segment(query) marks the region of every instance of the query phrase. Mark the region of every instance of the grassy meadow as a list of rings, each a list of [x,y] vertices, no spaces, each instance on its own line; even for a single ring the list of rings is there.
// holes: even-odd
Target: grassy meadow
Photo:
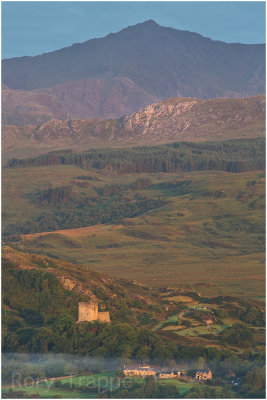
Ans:
[[[10,385],[6,385],[3,389],[3,393],[7,392],[11,389],[16,392],[24,391],[28,396],[36,394],[41,395],[41,398],[57,398],[55,397],[64,398],[98,398],[98,392],[102,390],[106,387],[107,383],[110,384],[114,378],[114,372],[107,372],[105,373],[87,375],[79,375],[77,376],[57,378],[42,380],[35,384],[29,383],[24,386],[13,387]],[[90,390],[89,386],[93,386],[95,390]]]
[[[32,396],[37,394],[42,398],[98,398],[100,392],[106,389],[116,390],[118,387],[117,379],[114,372],[107,372],[90,375],[81,375],[70,377],[57,378],[50,380],[41,381],[37,384],[14,387],[6,385],[2,390],[3,395],[11,390],[15,392],[25,392],[25,395]],[[162,385],[171,384],[175,385],[179,389],[179,393],[183,395],[193,387],[192,383],[185,382],[171,379],[163,379],[159,381]],[[143,383],[144,379],[137,377],[135,378],[130,378],[133,383]],[[127,384],[129,388],[130,383],[128,378]],[[68,385],[71,386],[67,389],[63,387]],[[94,386],[90,392],[90,387]],[[118,384],[122,386],[122,383]]]
[[[113,276],[133,279],[153,287],[175,286],[198,289],[202,295],[234,295],[246,297],[265,297],[264,278],[264,234],[265,180],[261,171],[231,173],[220,171],[202,171],[171,173],[118,173],[92,169],[86,170],[69,165],[19,168],[15,169],[3,169],[3,226],[4,240],[22,250],[49,255],[92,267]],[[107,223],[98,223],[87,226],[81,226],[70,229],[62,229],[18,235],[14,238],[8,232],[10,226],[34,223],[44,212],[52,218],[55,212],[60,213],[63,206],[73,212],[74,227],[80,211],[74,200],[81,199],[94,203],[97,217],[105,210],[109,210]],[[62,186],[71,188],[72,199],[62,206],[54,206],[36,200],[36,193]],[[139,178],[150,180],[146,188],[132,188]],[[105,194],[105,188],[116,186],[116,191]],[[156,205],[151,203],[151,199],[159,201]]]

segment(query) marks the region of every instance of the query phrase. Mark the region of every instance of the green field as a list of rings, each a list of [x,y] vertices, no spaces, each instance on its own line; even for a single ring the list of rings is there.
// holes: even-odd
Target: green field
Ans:
[[[162,322],[161,322],[158,324],[153,328],[154,330],[161,329],[161,327],[167,323],[171,323],[179,321],[178,320],[178,316],[176,315],[174,316],[173,316]]]
[[[91,395],[87,393],[82,394],[78,391],[72,390],[64,390],[60,389],[48,388],[36,385],[38,386],[30,387],[25,386],[17,388],[16,387],[11,390],[16,391],[21,391],[26,392],[29,396],[32,395],[37,394],[41,396],[41,398],[74,398],[97,398],[96,394]],[[7,388],[3,388],[2,393],[8,392],[10,390]]]
[[[29,395],[37,394],[41,396],[41,398],[52,398],[56,397],[65,398],[98,398],[98,391],[108,388],[114,391],[116,387],[114,371],[110,373],[103,373],[92,375],[82,375],[74,377],[51,380],[34,385],[15,387],[4,387],[1,392],[6,393],[11,389],[14,391],[21,391],[25,392]],[[166,379],[158,381],[162,384],[173,384],[178,388],[181,395],[185,394],[189,390],[193,387],[193,384],[173,379]],[[53,383],[60,380],[63,385],[67,383],[73,385],[73,389],[57,388],[53,387]],[[90,393],[90,389],[83,393],[79,388],[94,384],[97,390],[97,392]],[[139,378],[131,378],[132,382],[139,383],[143,383],[145,379]]]
[[[176,385],[179,390],[179,392],[182,396],[183,395],[193,387],[194,385],[190,383],[179,381],[180,380],[171,379],[167,380],[167,379],[165,380],[164,380],[159,381],[163,384],[172,384]]]
[[[87,375],[81,375],[72,377],[60,378],[56,378],[52,380],[42,381],[34,385],[15,387],[11,390],[18,391],[25,391],[28,395],[37,394],[44,398],[52,398],[56,396],[60,396],[62,398],[96,398],[98,390],[103,390],[103,388],[110,387],[115,378],[114,372],[108,372],[104,373],[95,374]],[[81,391],[82,387],[88,387],[88,385],[93,385],[96,389],[96,391],[91,390],[91,394],[88,388],[86,392]],[[55,388],[53,383],[61,381],[63,388]],[[64,383],[65,384],[69,384],[74,387],[69,389],[64,388]],[[7,392],[12,386],[6,387],[3,388],[3,392]]]
[[[192,327],[185,329],[181,329],[175,332],[179,335],[186,336],[195,336],[212,333],[212,334],[216,334],[219,333],[224,330],[228,326],[224,325],[210,324],[212,325],[198,326]]]
[[[45,254],[89,266],[116,277],[125,277],[154,286],[178,285],[199,290],[204,295],[226,294],[247,297],[264,296],[264,230],[265,182],[261,172],[230,173],[218,171],[201,171],[184,173],[132,174],[106,174],[94,170],[84,171],[75,166],[49,166],[28,168],[3,170],[3,233],[7,232],[11,225],[33,224],[43,212],[48,212],[52,215],[59,210],[32,200],[33,194],[50,186],[57,187],[71,185],[74,197],[94,199],[94,203],[103,205],[103,209],[110,210],[110,222],[47,233],[26,235],[14,245],[23,250]],[[119,194],[104,196],[97,195],[96,189],[115,184],[124,187]],[[140,178],[150,179],[151,185],[144,189],[131,190],[127,187]],[[93,177],[93,181],[86,181],[85,187],[81,187],[74,178],[81,174]],[[158,199],[163,205],[148,209],[145,204],[150,199]],[[128,204],[134,204],[137,214],[127,218]],[[111,217],[118,208],[126,217]],[[138,198],[144,199],[140,204]],[[76,209],[74,215],[80,212]],[[8,236],[3,240],[10,240]]]
[[[81,386],[86,386],[89,384],[95,383],[96,385],[100,385],[100,387],[104,386],[106,383],[106,378],[110,380],[111,380],[116,377],[115,376],[114,372],[105,372],[105,373],[81,375],[72,377],[68,377],[60,379],[62,383],[70,383],[74,385]]]

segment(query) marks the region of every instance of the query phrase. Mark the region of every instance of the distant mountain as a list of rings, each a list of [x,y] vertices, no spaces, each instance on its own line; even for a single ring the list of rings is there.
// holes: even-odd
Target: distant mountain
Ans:
[[[68,118],[68,113],[57,97],[51,93],[40,91],[35,91],[13,90],[3,86],[2,91],[2,124],[7,125],[16,125],[20,126],[43,123],[53,118],[64,119]]]
[[[132,113],[140,108],[160,100],[156,97],[151,95],[141,88],[136,85],[128,78],[100,79],[94,79],[90,78],[76,82],[74,81],[68,81],[48,89],[39,89],[31,91],[27,91],[18,89],[14,90],[7,87],[2,88],[2,123],[8,125],[25,126],[31,124],[38,124],[46,122],[53,118],[63,120],[70,117],[87,118],[113,118]]]
[[[265,135],[265,95],[248,98],[203,100],[191,98],[171,98],[159,103],[151,105],[131,115],[119,119],[111,120],[88,119],[84,120],[74,119],[62,121],[54,119],[40,125],[32,125],[24,127],[10,126],[3,126],[2,145],[4,151],[3,158],[30,156],[42,153],[51,149],[56,150],[70,148],[81,150],[85,150],[91,147],[122,147],[144,145],[151,145],[179,141],[194,141],[217,140],[260,137]]]
[[[78,81],[69,81],[55,86],[47,90],[58,98],[59,101],[74,115],[84,118],[117,118],[134,112],[150,104],[160,101],[158,97],[151,95],[128,78],[96,79],[91,78]]]
[[[90,40],[81,44],[74,44],[67,48],[33,57],[23,57],[4,60],[2,64],[2,82],[12,89],[19,89],[27,91],[45,89],[50,93],[56,95],[62,106],[73,115],[80,118],[116,118],[135,111],[151,103],[171,97],[195,97],[199,98],[244,97],[265,93],[265,45],[230,44],[212,40],[195,33],[163,27],[151,20],[124,29],[118,33],[110,34],[103,38]]]

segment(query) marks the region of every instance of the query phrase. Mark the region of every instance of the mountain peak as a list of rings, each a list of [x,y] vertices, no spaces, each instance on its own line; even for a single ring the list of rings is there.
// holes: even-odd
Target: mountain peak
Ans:
[[[144,22],[140,22],[134,25],[131,25],[121,30],[120,32],[124,32],[130,30],[135,30],[133,31],[140,29],[149,29],[162,28],[160,25],[153,20],[151,19],[145,21]]]
[[[136,86],[154,98],[161,99],[177,96],[207,98],[249,96],[265,92],[265,47],[258,45],[249,45],[227,44],[205,38],[198,34],[159,25],[154,20],[150,19],[136,25],[125,28],[120,31],[101,38],[89,40],[83,43],[39,56],[4,60],[2,66],[2,82],[12,89],[21,89],[28,90],[48,88],[71,81],[75,82],[91,79],[110,79],[126,77],[132,81]],[[132,109],[136,109],[144,105],[138,102]],[[96,92],[92,91],[91,98],[97,98]],[[121,90],[121,98],[124,103],[124,90]],[[225,59],[229,63],[228,68],[225,67]],[[108,96],[112,97],[112,91]]]
[[[153,20],[152,19],[148,19],[150,20],[147,20],[142,23],[139,24],[145,25],[156,26],[161,26]]]

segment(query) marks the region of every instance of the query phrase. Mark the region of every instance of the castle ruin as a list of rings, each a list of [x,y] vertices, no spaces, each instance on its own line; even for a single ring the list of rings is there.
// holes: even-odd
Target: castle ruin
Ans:
[[[94,302],[79,302],[79,309],[78,322],[88,322],[95,321],[106,322],[110,322],[110,316],[109,312],[99,312],[98,309],[98,303]]]

